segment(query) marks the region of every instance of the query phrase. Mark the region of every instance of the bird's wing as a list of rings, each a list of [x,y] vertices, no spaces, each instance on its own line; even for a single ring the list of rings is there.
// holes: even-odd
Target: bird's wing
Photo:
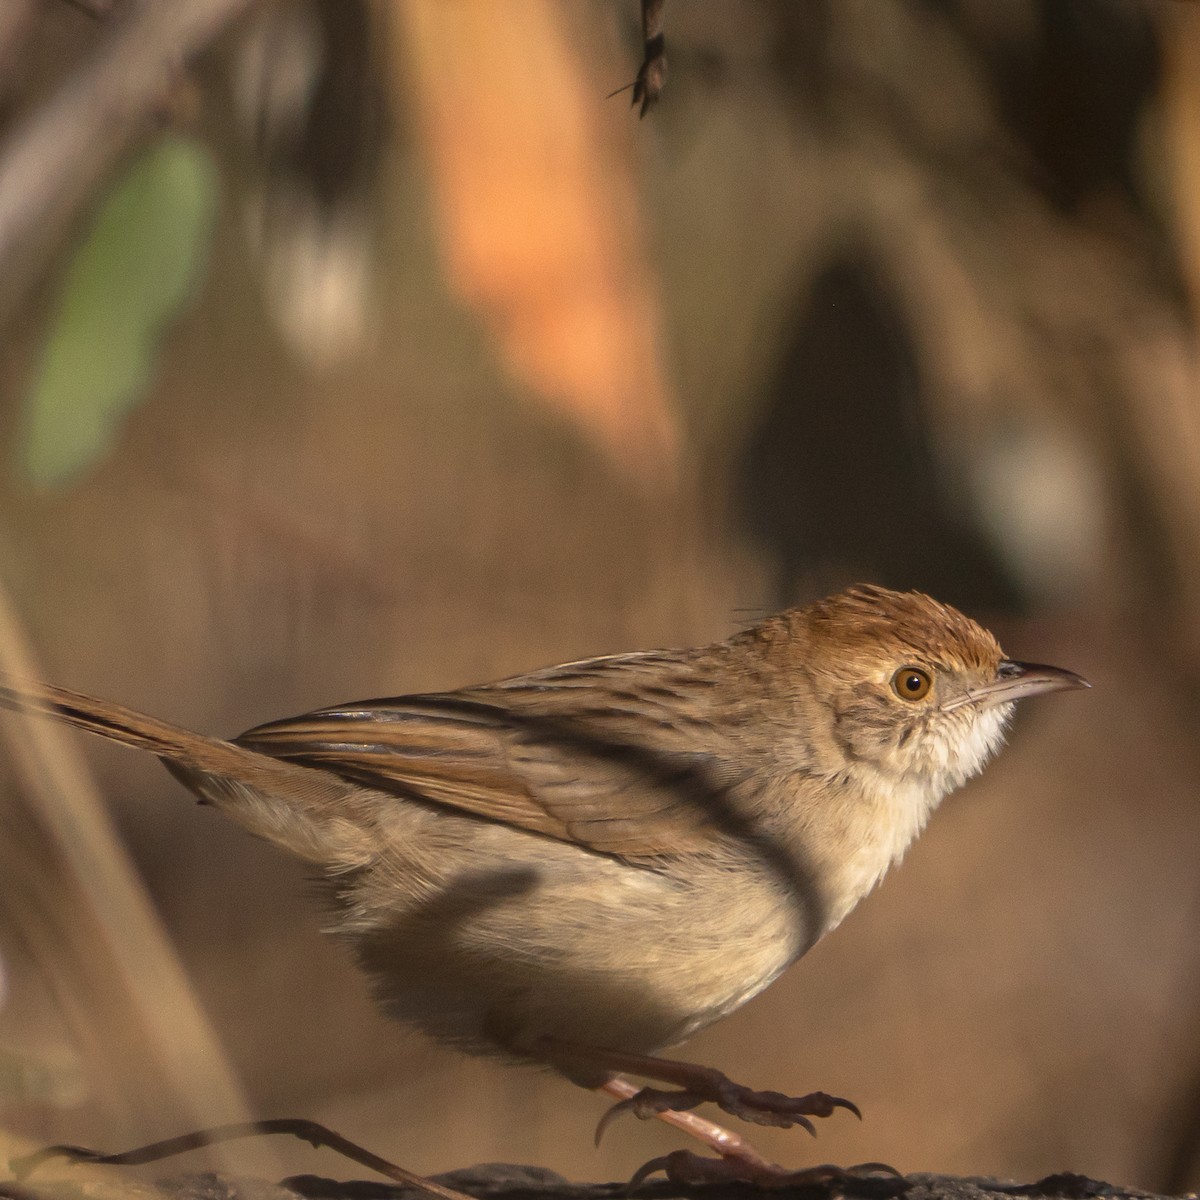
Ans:
[[[508,701],[503,692],[484,688],[468,693],[423,695],[365,702],[319,711],[257,727],[236,739],[236,744],[278,758],[319,767],[376,789],[626,858],[649,860],[672,855],[684,835],[719,838],[730,829],[721,814],[730,775],[709,754],[689,752],[673,745],[657,750],[598,721],[573,718],[570,697],[549,714]]]

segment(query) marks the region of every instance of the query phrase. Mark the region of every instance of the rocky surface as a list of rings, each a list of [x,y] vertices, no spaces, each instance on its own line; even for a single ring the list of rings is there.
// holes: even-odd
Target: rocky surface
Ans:
[[[161,1197],[165,1200],[417,1200],[423,1194],[412,1188],[381,1181],[358,1180],[344,1181],[312,1175],[293,1176],[277,1183],[210,1172],[179,1174],[150,1183],[115,1170],[107,1180],[93,1167],[81,1173],[77,1182],[61,1175],[50,1181],[0,1182],[0,1199],[13,1200],[106,1200],[110,1197]],[[863,1200],[890,1200],[901,1195],[907,1200],[996,1200],[1000,1197],[1034,1197],[1056,1200],[1154,1200],[1157,1194],[1065,1173],[1022,1184],[986,1178],[916,1173],[901,1178],[873,1175],[771,1190],[770,1195],[816,1200],[834,1196]],[[487,1164],[436,1176],[436,1182],[482,1200],[615,1200],[630,1193],[625,1182],[597,1184],[572,1183],[548,1169],[506,1164]],[[706,1200],[749,1200],[765,1191],[746,1184],[685,1185],[659,1179],[645,1182],[633,1193],[648,1200],[665,1200],[676,1197],[702,1197]]]

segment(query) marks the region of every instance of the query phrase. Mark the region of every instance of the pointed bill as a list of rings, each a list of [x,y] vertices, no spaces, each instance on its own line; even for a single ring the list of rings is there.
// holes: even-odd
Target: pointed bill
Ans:
[[[1009,703],[1032,696],[1055,691],[1090,688],[1091,684],[1077,673],[1053,666],[1002,660],[993,682],[971,689],[966,695],[956,698],[943,707],[948,711],[970,703],[986,708],[1003,703]]]

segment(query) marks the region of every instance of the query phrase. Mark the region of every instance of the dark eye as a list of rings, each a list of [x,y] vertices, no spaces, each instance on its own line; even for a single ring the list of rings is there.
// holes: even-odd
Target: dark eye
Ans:
[[[932,684],[930,675],[922,669],[911,666],[906,666],[899,669],[892,678],[892,688],[900,698],[907,701],[917,701],[923,699],[930,691]]]

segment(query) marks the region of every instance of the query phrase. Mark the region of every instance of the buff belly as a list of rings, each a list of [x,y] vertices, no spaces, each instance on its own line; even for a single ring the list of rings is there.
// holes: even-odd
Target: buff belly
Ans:
[[[647,1053],[675,1044],[739,1006],[771,982],[810,942],[813,922],[802,897],[791,894],[770,869],[732,860],[690,861],[685,880],[664,871],[639,868],[562,843],[473,822],[469,854],[454,846],[443,815],[436,830],[440,848],[416,838],[405,851],[392,850],[367,869],[339,882],[335,933],[350,941],[387,1012],[437,1038],[473,1052],[525,1057],[540,1037],[551,1036],[587,1045]]]

